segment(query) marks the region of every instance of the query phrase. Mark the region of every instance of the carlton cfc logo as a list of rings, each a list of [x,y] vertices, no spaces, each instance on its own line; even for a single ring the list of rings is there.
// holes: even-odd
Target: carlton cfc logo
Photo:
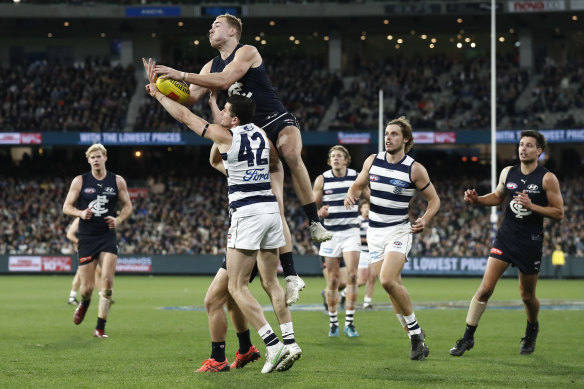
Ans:
[[[512,190],[514,190],[518,188],[518,185],[517,184],[513,182],[510,182],[506,184],[507,189]]]
[[[379,176],[375,175],[370,175],[370,181],[374,182],[379,181],[380,177],[379,179]]]

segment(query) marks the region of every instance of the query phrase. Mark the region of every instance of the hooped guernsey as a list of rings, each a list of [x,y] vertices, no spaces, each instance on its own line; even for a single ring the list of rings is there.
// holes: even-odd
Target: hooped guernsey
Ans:
[[[228,195],[231,217],[235,218],[270,213],[279,213],[279,207],[275,196],[272,191],[269,169],[269,158],[270,148],[268,138],[261,129],[252,123],[236,127],[230,130],[233,136],[232,144],[228,152],[221,154],[228,178]]]
[[[323,183],[323,190],[322,203],[329,206],[328,210],[329,215],[324,218],[323,225],[327,230],[335,232],[338,231],[343,231],[354,228],[359,228],[358,219],[358,205],[356,204],[348,211],[344,205],[344,200],[349,189],[357,177],[357,172],[353,169],[347,168],[345,176],[339,177],[335,176],[332,169],[323,173],[324,182]]]
[[[377,153],[369,170],[369,178],[371,190],[370,199],[369,228],[378,228],[389,227],[405,223],[409,221],[409,204],[416,192],[416,188],[411,178],[411,172],[412,166],[415,160],[406,154],[401,161],[394,163],[389,163],[386,158],[386,152]]]

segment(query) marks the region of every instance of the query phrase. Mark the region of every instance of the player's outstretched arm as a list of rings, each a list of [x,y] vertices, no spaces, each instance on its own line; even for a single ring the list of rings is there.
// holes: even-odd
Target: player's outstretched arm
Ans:
[[[475,189],[470,189],[465,191],[464,196],[464,201],[470,204],[477,204],[487,206],[493,206],[500,205],[504,200],[506,195],[505,188],[505,184],[506,178],[511,167],[509,166],[502,170],[501,175],[500,173],[499,181],[494,192],[482,196],[478,196],[478,195]]]
[[[226,90],[234,83],[243,77],[248,70],[255,64],[261,63],[261,56],[254,46],[245,45],[237,51],[232,62],[227,65],[222,72],[212,73],[187,73],[176,70],[167,66],[159,65],[154,65],[154,70],[157,75],[162,75],[177,80],[182,80],[200,87],[213,90]]]
[[[146,86],[147,92],[161,104],[166,111],[178,121],[186,125],[194,132],[200,136],[211,140],[219,145],[230,145],[232,140],[231,134],[222,126],[214,124],[210,124],[205,120],[198,116],[182,105],[170,99],[160,92],[158,90],[155,84],[151,83]]]

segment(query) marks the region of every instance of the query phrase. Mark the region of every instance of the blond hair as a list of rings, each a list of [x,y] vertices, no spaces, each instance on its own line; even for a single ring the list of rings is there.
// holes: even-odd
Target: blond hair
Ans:
[[[338,151],[342,152],[347,160],[347,166],[349,165],[351,161],[351,157],[348,151],[344,146],[340,145],[336,145],[332,147],[331,147],[328,153],[328,162],[327,162],[330,166],[330,160],[331,156],[334,151]]]
[[[217,19],[222,18],[226,20],[230,27],[235,28],[236,32],[237,40],[239,41],[241,37],[242,31],[242,20],[228,13],[220,15],[215,18]]]
[[[107,156],[107,151],[105,147],[101,144],[100,143],[96,143],[96,144],[91,145],[87,150],[85,154],[88,159],[90,155],[90,154],[95,151],[99,151],[105,156]]]
[[[401,128],[403,137],[408,139],[405,145],[405,153],[408,153],[410,151],[414,144],[413,134],[411,125],[409,121],[404,115],[400,117],[392,120],[387,125],[396,125]]]

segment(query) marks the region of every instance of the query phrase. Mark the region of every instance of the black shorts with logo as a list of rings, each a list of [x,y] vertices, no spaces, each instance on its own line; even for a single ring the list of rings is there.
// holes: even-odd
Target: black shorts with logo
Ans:
[[[543,236],[538,234],[531,237],[526,237],[519,238],[515,235],[504,234],[498,233],[490,252],[491,257],[507,262],[516,267],[524,274],[535,274],[539,273],[543,251]]]
[[[250,276],[249,283],[251,283],[255,278],[258,273],[257,261],[255,265],[254,263],[254,268],[253,268]],[[224,255],[223,260],[223,261],[220,267],[226,270],[227,270],[226,265],[226,258]]]
[[[300,128],[298,121],[294,115],[288,112],[274,112],[274,113],[267,115],[263,118],[258,118],[255,124],[264,130],[275,147],[277,147],[277,141],[280,133],[285,127],[292,126],[297,127],[299,130]]]
[[[104,234],[94,235],[79,235],[78,250],[79,262],[79,266],[87,264],[98,258],[99,254],[103,252],[111,253],[117,256],[118,254],[118,250],[115,230],[113,230]]]

